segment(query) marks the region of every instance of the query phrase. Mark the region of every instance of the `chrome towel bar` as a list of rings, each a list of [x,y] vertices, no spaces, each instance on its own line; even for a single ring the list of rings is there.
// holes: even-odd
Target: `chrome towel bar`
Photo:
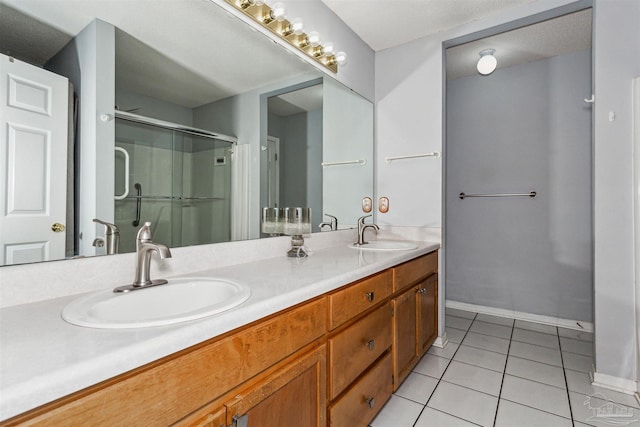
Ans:
[[[535,191],[532,191],[528,193],[502,193],[480,194],[466,194],[462,191],[459,195],[459,198],[462,199],[473,197],[526,197],[535,198],[537,194]]]

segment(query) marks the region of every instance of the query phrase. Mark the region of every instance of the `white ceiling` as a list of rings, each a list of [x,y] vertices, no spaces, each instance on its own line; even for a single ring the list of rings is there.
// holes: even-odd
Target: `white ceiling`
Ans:
[[[591,48],[591,26],[592,16],[591,9],[582,11],[560,17],[472,42],[450,48],[446,50],[447,79],[453,79],[477,74],[476,65],[479,58],[479,51],[486,49],[495,49],[495,56],[498,61],[498,69],[550,57]]]
[[[492,14],[499,11],[535,1],[536,0],[321,0],[337,15],[366,43],[375,51],[386,49],[470,22]]]
[[[21,59],[41,65],[97,16],[119,28],[116,34],[118,86],[191,108],[312,70],[311,66],[303,62],[210,2],[203,0],[124,1],[115,0],[0,0],[0,52],[28,52],[29,56]],[[489,15],[498,11],[521,5],[535,0],[321,0],[375,50],[391,47]],[[591,47],[591,12],[583,12],[448,49],[447,55],[447,75],[451,78],[474,74],[479,50],[490,47],[495,48],[500,68]]]
[[[367,44],[374,50],[378,51],[399,45],[479,19],[497,12],[525,4],[536,0],[321,0],[331,9]],[[476,74],[475,68],[481,50],[491,48],[495,49],[499,68],[520,64],[562,54],[591,48],[591,9],[585,11],[497,35],[447,50],[447,78],[451,79]]]

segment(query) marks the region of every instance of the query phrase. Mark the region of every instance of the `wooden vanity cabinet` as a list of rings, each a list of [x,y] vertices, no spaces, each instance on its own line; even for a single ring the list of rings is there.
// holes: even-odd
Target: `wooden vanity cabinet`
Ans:
[[[392,348],[394,391],[396,391],[420,359],[426,352],[437,336],[437,251],[426,255],[393,268],[394,276],[394,289],[395,293],[392,299],[393,315],[393,343]]]
[[[433,252],[250,324],[2,422],[1,426],[26,425],[94,425],[127,426],[131,425],[197,427],[251,426],[350,427],[367,426],[406,377],[437,336],[437,252]]]

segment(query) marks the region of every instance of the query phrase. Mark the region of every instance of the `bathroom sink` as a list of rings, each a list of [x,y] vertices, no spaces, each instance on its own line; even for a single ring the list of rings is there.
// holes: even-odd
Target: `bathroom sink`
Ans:
[[[384,240],[377,240],[375,241],[371,241],[364,245],[360,246],[353,244],[349,246],[355,249],[375,251],[393,251],[412,250],[417,248],[418,246],[411,242],[400,241]]]
[[[74,325],[96,328],[137,328],[173,324],[202,318],[226,311],[240,304],[249,298],[251,291],[245,284],[227,280],[201,277],[171,278],[168,284],[117,294],[110,290],[95,292],[74,300],[63,309],[61,318]]]

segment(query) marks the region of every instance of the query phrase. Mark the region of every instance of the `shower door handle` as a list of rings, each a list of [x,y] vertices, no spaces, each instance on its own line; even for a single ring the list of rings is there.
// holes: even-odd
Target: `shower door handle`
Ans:
[[[128,152],[124,148],[115,146],[115,152],[121,152],[124,156],[125,164],[124,162],[125,174],[125,185],[124,183],[125,188],[123,194],[115,196],[115,200],[123,200],[128,196],[129,192],[129,166],[130,160]]]
[[[136,197],[136,219],[131,224],[135,227],[139,226],[140,222],[141,210],[142,195],[141,184],[139,183],[135,183],[134,186],[137,192]]]

